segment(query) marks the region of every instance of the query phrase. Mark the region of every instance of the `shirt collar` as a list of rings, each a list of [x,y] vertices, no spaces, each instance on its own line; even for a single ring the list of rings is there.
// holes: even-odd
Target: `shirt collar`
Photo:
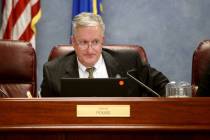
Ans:
[[[103,62],[103,58],[101,54],[98,60],[94,66],[92,67],[95,67],[95,71],[96,70],[101,66]],[[78,68],[84,72],[86,72],[86,68],[79,60],[77,56]]]

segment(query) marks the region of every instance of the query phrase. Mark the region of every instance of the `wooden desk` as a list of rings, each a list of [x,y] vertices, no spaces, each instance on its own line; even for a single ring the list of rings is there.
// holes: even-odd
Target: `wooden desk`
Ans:
[[[0,139],[16,139],[31,139],[35,140],[40,139],[51,139],[49,140],[58,139],[62,140],[69,139],[83,139],[87,140],[89,139],[93,140],[98,139],[117,139],[124,140],[128,139],[135,140],[142,138],[148,139],[168,139],[173,140],[181,138],[186,139],[200,140],[203,139],[210,139],[210,98],[139,98],[129,97],[127,98],[53,98],[31,99],[0,99],[0,105],[1,109],[0,114]],[[111,118],[93,117],[82,118],[76,117],[76,105],[130,105],[131,109],[131,116],[126,118],[110,117]]]

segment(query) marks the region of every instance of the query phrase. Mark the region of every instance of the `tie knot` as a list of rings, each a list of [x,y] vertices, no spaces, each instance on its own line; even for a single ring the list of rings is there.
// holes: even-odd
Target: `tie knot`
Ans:
[[[94,78],[93,75],[93,73],[95,69],[94,67],[89,67],[91,68],[87,68],[86,71],[87,71],[89,75],[88,78]]]

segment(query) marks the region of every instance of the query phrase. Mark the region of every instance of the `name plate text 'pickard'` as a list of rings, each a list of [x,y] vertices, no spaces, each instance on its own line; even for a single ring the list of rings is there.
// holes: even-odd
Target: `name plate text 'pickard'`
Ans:
[[[130,117],[130,105],[77,105],[76,112],[77,110],[77,117]]]

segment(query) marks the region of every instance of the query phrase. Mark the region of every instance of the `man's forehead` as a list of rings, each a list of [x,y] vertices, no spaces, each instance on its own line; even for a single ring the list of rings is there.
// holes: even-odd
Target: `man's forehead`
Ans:
[[[103,33],[101,28],[96,26],[90,26],[88,27],[84,27],[78,28],[74,34],[74,35],[76,38],[87,37],[103,37]]]

